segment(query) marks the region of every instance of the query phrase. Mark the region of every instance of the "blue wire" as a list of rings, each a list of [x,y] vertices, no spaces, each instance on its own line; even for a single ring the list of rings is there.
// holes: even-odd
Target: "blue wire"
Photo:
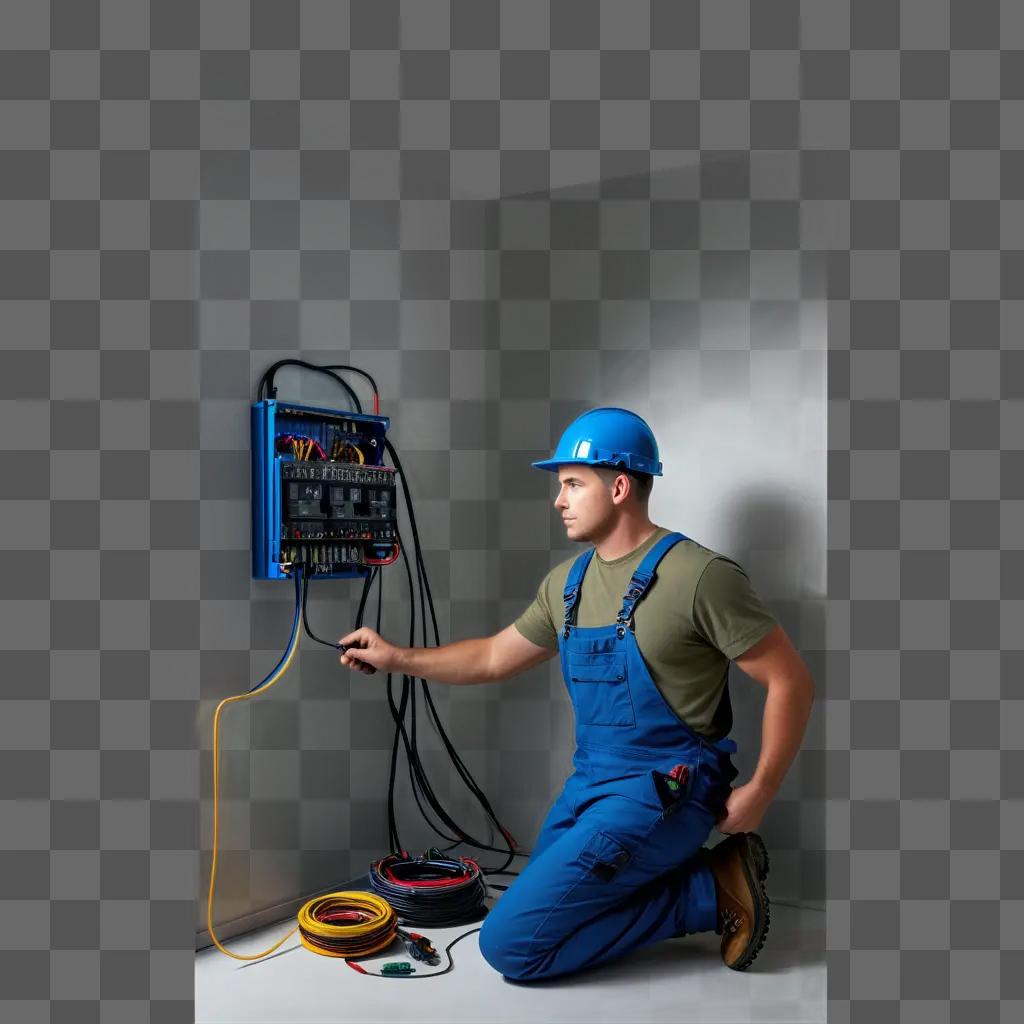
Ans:
[[[273,670],[260,682],[249,689],[249,693],[255,692],[269,683],[279,672],[292,653],[298,642],[301,622],[302,594],[302,584],[303,568],[302,563],[296,563],[293,567],[293,575],[295,583],[296,599],[296,606],[291,637],[288,645],[280,660]]]

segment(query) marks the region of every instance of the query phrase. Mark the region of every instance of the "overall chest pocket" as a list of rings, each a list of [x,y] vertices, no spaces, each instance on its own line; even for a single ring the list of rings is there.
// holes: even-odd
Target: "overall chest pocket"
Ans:
[[[570,657],[569,666],[572,696],[578,724],[631,727],[635,725],[635,715],[630,693],[625,652],[605,652],[592,654],[575,654]]]

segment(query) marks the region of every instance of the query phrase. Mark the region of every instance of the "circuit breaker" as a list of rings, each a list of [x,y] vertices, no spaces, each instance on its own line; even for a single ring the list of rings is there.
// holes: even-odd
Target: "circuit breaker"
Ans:
[[[366,577],[375,565],[389,564],[399,557],[396,470],[383,464],[385,438],[391,421],[385,416],[328,409],[271,399],[254,403],[251,412],[252,444],[252,534],[253,579],[288,579],[292,563],[302,560],[308,576],[327,578]]]

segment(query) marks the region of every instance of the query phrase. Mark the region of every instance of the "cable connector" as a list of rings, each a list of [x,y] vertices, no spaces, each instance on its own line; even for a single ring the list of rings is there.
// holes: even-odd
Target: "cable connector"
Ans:
[[[392,961],[382,965],[382,975],[402,975],[416,972],[415,968],[407,961]]]
[[[410,932],[400,934],[406,948],[410,955],[415,959],[433,966],[440,962],[439,954],[428,938],[418,933]]]

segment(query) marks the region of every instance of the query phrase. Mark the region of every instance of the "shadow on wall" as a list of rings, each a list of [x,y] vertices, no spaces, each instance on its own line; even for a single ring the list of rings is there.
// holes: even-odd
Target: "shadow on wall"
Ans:
[[[820,701],[824,679],[826,592],[826,515],[824,487],[819,505],[807,502],[805,493],[798,494],[770,483],[740,488],[720,506],[729,541],[718,549],[751,553],[737,558],[745,568],[757,592],[802,655],[818,685],[818,697],[804,737],[804,749],[824,750],[824,706]],[[730,668],[730,692],[734,713],[734,735],[740,747],[737,764],[748,773],[754,769],[761,734],[760,711],[766,694],[734,664]],[[800,780],[802,765],[799,757],[790,774]]]

